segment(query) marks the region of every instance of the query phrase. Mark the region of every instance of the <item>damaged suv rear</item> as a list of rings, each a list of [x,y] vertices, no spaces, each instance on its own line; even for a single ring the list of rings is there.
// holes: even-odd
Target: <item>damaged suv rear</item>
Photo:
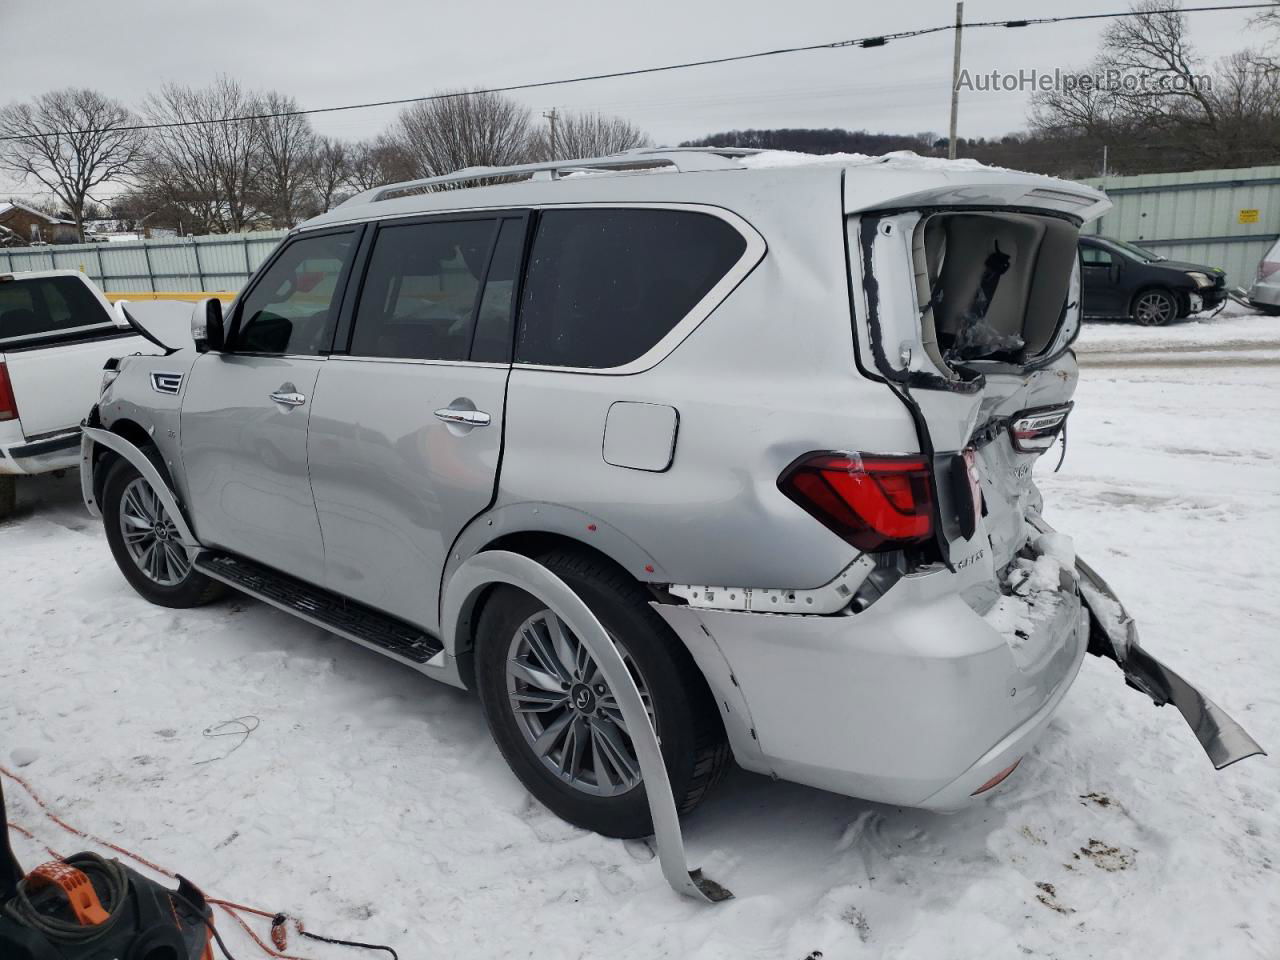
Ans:
[[[640,150],[609,157],[468,171],[369,191],[294,230],[223,317],[217,300],[197,306],[191,349],[122,360],[84,428],[82,484],[130,584],[153,602],[182,607],[211,601],[223,584],[255,596],[449,684],[477,688],[496,743],[529,791],[566,820],[613,836],[674,835],[675,815],[697,806],[730,754],[748,769],[872,800],[949,810],[998,785],[1029,750],[1067,692],[1088,650],[1117,661],[1129,683],[1181,710],[1219,766],[1259,748],[1214,705],[1143,650],[1119,601],[1046,523],[1031,471],[1064,431],[1078,377],[1070,345],[1080,326],[1079,226],[1108,206],[1097,191],[1048,178],[908,157],[799,163],[745,150]]]

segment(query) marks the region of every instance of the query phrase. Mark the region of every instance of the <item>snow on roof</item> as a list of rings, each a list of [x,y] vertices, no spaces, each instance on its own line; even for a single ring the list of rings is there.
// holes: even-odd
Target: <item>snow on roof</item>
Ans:
[[[900,169],[947,171],[999,170],[1004,168],[990,166],[970,158],[950,159],[922,156],[910,150],[893,151],[880,155],[870,155],[859,153],[812,154],[785,150],[767,150],[740,158],[744,167],[758,169],[820,164],[840,165],[844,166],[885,164]]]
[[[13,210],[18,209],[38,217],[51,224],[69,224],[74,225],[74,221],[51,216],[36,209],[16,201],[10,200],[11,201],[0,202],[0,217],[4,216]]]

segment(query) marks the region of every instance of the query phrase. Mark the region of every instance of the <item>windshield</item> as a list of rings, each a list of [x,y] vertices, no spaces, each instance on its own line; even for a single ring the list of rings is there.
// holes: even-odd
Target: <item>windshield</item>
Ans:
[[[1108,238],[1110,243],[1140,259],[1147,262],[1154,262],[1166,260],[1167,258],[1138,246],[1132,243]]]

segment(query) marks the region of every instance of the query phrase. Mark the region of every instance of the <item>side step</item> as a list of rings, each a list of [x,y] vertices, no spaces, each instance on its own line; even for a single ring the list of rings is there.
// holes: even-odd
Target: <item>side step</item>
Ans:
[[[430,660],[443,652],[443,646],[439,639],[412,625],[248,559],[205,549],[195,558],[194,567],[202,573],[321,627],[415,665],[427,665]]]

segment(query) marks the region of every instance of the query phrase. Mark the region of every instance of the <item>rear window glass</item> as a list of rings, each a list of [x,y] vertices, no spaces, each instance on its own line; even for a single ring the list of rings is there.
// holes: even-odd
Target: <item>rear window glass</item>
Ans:
[[[97,299],[83,283],[74,277],[62,276],[0,282],[0,341],[22,341],[62,335],[72,336],[86,328],[111,325],[111,320]]]
[[[523,291],[515,359],[519,363],[588,368],[617,367],[639,358],[672,330],[725,275],[745,252],[746,240],[736,229],[717,217],[694,211],[631,209],[552,210],[542,213],[532,248]]]

